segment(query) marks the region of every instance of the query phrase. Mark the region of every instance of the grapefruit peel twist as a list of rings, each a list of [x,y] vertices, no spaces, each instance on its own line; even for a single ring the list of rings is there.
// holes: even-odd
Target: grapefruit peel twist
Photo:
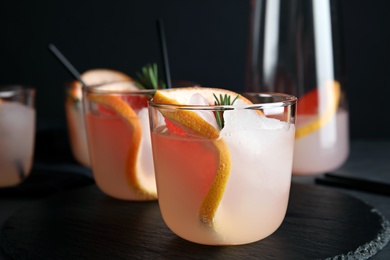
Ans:
[[[340,88],[340,84],[336,81],[326,82],[324,87],[326,92],[327,102],[326,107],[327,109],[322,113],[315,120],[304,125],[296,129],[295,138],[296,139],[303,137],[312,133],[316,131],[328,123],[332,118],[335,114],[338,108],[341,92]],[[316,98],[315,94],[316,94],[317,90],[312,91],[314,92],[309,92],[306,96],[302,97],[302,101],[306,101],[309,97]],[[313,103],[317,106],[316,102]],[[299,112],[298,115],[299,118]],[[298,106],[299,108],[299,103]]]
[[[201,222],[208,226],[212,227],[214,222],[215,216],[222,199],[230,175],[231,167],[231,157],[227,145],[224,140],[219,138],[220,134],[219,129],[217,129],[201,117],[196,112],[186,110],[168,111],[160,109],[161,114],[166,118],[185,128],[190,130],[205,138],[212,140],[212,144],[217,152],[217,157],[218,165],[215,175],[207,192],[202,201],[199,211],[199,218]],[[157,91],[154,96],[153,102],[157,103],[177,105],[184,105],[185,101],[181,100],[180,93],[177,91],[182,91],[183,96],[200,93],[211,105],[215,97],[214,105],[232,105],[235,100],[243,104],[250,104],[250,101],[234,92],[220,89],[199,87],[193,87],[180,90],[171,89],[173,90]],[[221,99],[217,100],[216,93],[220,95]],[[224,100],[230,102],[230,104],[224,103]],[[179,95],[175,94],[174,92],[179,93]],[[230,101],[232,97],[233,102]]]

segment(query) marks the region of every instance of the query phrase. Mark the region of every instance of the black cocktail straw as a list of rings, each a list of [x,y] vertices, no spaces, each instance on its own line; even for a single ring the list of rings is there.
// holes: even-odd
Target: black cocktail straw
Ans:
[[[85,82],[82,79],[80,74],[75,68],[66,58],[57,48],[54,44],[49,44],[49,46],[48,46],[51,51],[61,63],[83,86],[86,86]]]
[[[160,46],[163,59],[163,69],[164,69],[167,86],[169,88],[171,88],[171,81],[169,64],[168,55],[165,36],[163,23],[161,19],[158,19],[157,22],[157,28],[160,42]]]

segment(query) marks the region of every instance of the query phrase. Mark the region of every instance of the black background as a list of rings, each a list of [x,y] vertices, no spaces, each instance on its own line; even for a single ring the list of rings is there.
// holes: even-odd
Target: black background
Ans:
[[[74,0],[62,1],[23,1],[1,1],[0,6],[0,84],[17,83],[32,85],[37,89],[37,104],[38,126],[44,124],[65,125],[64,102],[64,83],[73,79],[48,50],[48,43],[54,43],[77,68],[81,72],[93,68],[110,68],[122,71],[133,76],[145,63],[158,62],[161,66],[161,59],[156,28],[156,19],[160,18],[164,21],[172,78],[176,80],[188,80],[197,82],[203,85],[238,90],[243,90],[245,86],[245,69],[249,19],[249,0],[213,0],[205,1],[189,0],[101,1],[78,1]],[[343,24],[347,78],[346,88],[350,111],[350,130],[352,139],[390,139],[390,111],[389,107],[390,85],[388,77],[390,73],[389,57],[390,39],[390,0],[341,0],[342,6]]]

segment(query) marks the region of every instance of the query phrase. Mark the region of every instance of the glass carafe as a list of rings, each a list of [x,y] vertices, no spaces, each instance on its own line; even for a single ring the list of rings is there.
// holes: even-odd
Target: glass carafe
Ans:
[[[334,0],[251,0],[250,28],[247,61],[247,76],[246,81],[247,91],[280,92],[291,94],[298,97],[295,145],[294,153],[293,174],[318,174],[334,170],[341,166],[347,159],[349,152],[349,120],[345,88],[345,77],[342,35],[342,23],[340,15],[340,1]]]

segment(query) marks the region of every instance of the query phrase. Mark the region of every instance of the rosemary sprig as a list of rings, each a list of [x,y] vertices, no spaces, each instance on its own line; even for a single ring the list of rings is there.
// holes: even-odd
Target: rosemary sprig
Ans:
[[[164,89],[166,88],[166,84],[162,81],[159,82],[158,77],[158,72],[157,65],[158,64],[154,63],[152,64],[148,64],[143,67],[142,66],[141,72],[137,72],[136,75],[138,79],[138,80],[134,81],[138,88],[143,89]]]
[[[226,93],[224,96],[221,94],[219,95],[219,99],[213,92],[213,95],[215,99],[214,104],[217,105],[233,105],[235,101],[239,98],[239,95],[237,95],[231,102],[231,96],[228,96]],[[216,113],[215,114],[217,123],[221,130],[224,126],[223,113],[224,111],[222,110],[220,111],[216,111]]]

